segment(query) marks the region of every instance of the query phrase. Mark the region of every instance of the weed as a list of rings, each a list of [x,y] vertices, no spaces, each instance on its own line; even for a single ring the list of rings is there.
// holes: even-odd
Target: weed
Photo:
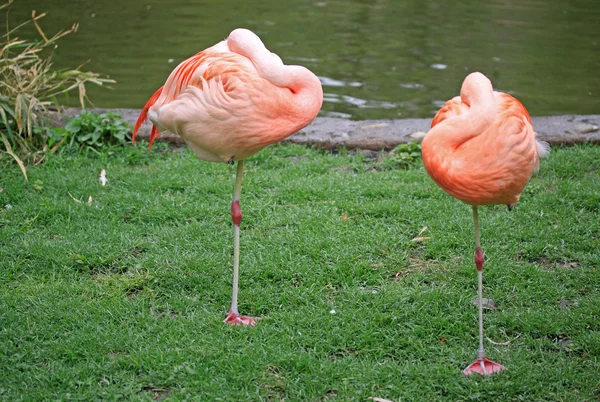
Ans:
[[[121,119],[121,116],[115,113],[109,113],[95,114],[84,110],[80,115],[73,118],[68,121],[65,127],[64,134],[67,141],[71,147],[76,146],[83,149],[97,150],[106,146],[128,144],[131,139],[131,133],[132,127]]]
[[[1,141],[0,152],[10,155],[19,165],[26,179],[25,161],[37,162],[43,159],[53,139],[44,128],[46,124],[45,115],[50,108],[59,108],[57,97],[72,91],[78,91],[81,106],[85,108],[86,92],[85,84],[92,83],[98,85],[116,82],[97,73],[81,71],[82,65],[72,69],[55,70],[52,65],[52,56],[58,40],[78,29],[78,25],[74,24],[71,28],[47,37],[38,22],[47,14],[38,14],[34,11],[30,20],[24,22],[13,28],[7,28],[7,32],[0,37],[0,137]],[[15,36],[18,30],[29,23],[33,23],[41,39],[32,41],[22,40]],[[6,4],[0,5],[0,9],[8,10],[14,0],[9,0]]]

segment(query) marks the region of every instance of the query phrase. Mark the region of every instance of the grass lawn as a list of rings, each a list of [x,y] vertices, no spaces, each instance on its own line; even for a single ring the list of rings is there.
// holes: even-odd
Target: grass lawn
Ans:
[[[600,399],[600,146],[555,147],[510,213],[505,206],[481,207],[482,246],[485,252],[484,297],[494,299],[497,309],[484,312],[487,356],[509,369],[492,377],[462,376],[462,369],[474,360],[477,346],[476,270],[473,263],[474,244],[471,209],[438,189],[419,163],[408,169],[394,168],[392,161],[377,162],[360,154],[333,154],[292,145],[269,147],[247,161],[241,201],[244,216],[241,241],[240,312],[264,317],[256,328],[230,327],[222,323],[230,303],[233,252],[230,207],[235,167],[198,161],[189,150],[173,151],[158,143],[150,154],[140,145],[89,156],[58,156],[28,170],[31,184],[26,184],[16,166],[0,159],[0,399],[9,400],[154,400],[367,400],[368,396],[399,400],[518,400],[587,401]],[[109,184],[103,188],[97,179],[101,169],[106,168]]]

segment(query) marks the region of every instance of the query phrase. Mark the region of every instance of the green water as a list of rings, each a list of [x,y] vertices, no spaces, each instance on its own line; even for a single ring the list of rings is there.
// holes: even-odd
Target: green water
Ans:
[[[461,82],[468,73],[475,70],[485,73],[492,81],[496,89],[511,93],[523,102],[533,115],[588,114],[600,113],[600,1],[522,0],[470,0],[457,2],[425,0],[416,1],[366,0],[311,1],[307,0],[203,0],[124,0],[120,1],[62,0],[16,0],[10,15],[11,22],[29,16],[32,9],[50,12],[41,24],[49,32],[68,27],[74,22],[80,23],[79,32],[61,40],[55,55],[55,65],[74,66],[86,61],[90,70],[106,73],[118,81],[111,90],[90,88],[90,98],[97,107],[142,107],[149,96],[161,85],[178,62],[224,38],[236,27],[246,27],[258,34],[270,50],[280,55],[286,64],[302,64],[321,77],[325,94],[322,116],[344,117],[353,119],[431,117],[444,101],[458,94]]]

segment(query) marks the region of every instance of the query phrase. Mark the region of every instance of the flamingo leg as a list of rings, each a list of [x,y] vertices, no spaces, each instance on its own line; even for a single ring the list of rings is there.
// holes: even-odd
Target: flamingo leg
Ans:
[[[483,320],[482,287],[483,289],[482,279],[484,260],[484,255],[480,243],[480,234],[478,218],[478,211],[477,206],[473,206],[473,212],[475,235],[476,248],[475,251],[475,262],[478,274],[478,295],[479,341],[479,348],[477,352],[477,359],[462,372],[466,375],[476,373],[484,375],[488,375],[507,369],[503,366],[485,358],[485,354],[483,342]]]
[[[230,325],[255,326],[259,318],[240,315],[238,311],[238,304],[237,300],[238,294],[239,270],[239,255],[240,233],[240,228],[242,217],[242,213],[240,203],[241,188],[243,172],[243,160],[239,160],[237,166],[236,179],[234,189],[231,211],[233,224],[234,242],[234,256],[233,279],[233,286],[231,307],[224,321]]]

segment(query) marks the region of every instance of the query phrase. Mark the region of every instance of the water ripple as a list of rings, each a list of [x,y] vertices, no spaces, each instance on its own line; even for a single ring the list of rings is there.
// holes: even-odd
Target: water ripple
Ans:
[[[323,86],[342,87],[361,87],[363,84],[359,82],[353,81],[349,81],[349,82],[330,78],[328,77],[320,76],[318,77]]]
[[[337,103],[345,103],[361,109],[367,109],[371,108],[382,109],[387,109],[396,108],[397,106],[395,103],[384,101],[367,100],[347,95],[341,95],[329,93],[324,93],[324,102]]]

